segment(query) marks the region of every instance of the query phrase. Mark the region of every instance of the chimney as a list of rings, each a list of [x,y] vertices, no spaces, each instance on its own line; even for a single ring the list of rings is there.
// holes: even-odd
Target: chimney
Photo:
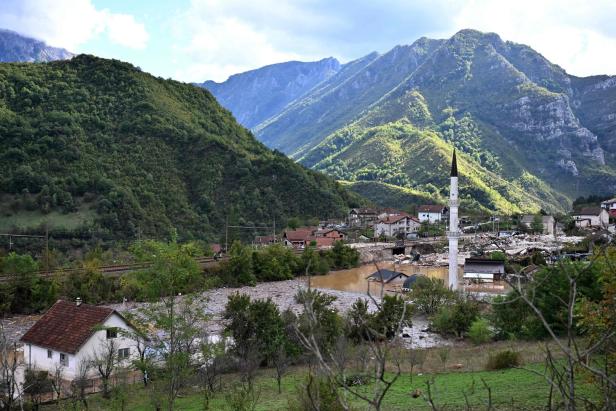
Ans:
[[[80,306],[82,302],[81,298],[79,297],[77,297],[76,300],[76,306]]]

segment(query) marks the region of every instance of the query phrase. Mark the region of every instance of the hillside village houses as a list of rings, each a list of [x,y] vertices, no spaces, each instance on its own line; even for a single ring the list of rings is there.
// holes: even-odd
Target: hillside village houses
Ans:
[[[440,222],[444,219],[447,214],[448,209],[444,206],[440,205],[420,205],[418,208],[418,218],[420,223],[425,222],[433,223]]]
[[[542,234],[554,235],[555,230],[555,226],[556,222],[553,216],[549,215],[540,216],[542,222],[543,228]],[[524,225],[526,228],[531,229],[536,216],[532,214],[528,214],[521,217],[520,223]]]
[[[612,198],[601,203],[601,208],[602,208],[608,211],[609,216],[616,217],[616,198]]]
[[[302,249],[310,245],[314,241],[318,249],[319,248],[327,248],[333,246],[334,241],[344,241],[346,238],[346,234],[339,230],[330,228],[326,229],[319,229],[315,227],[301,227],[294,230],[285,230],[282,237],[284,245],[295,248]]]
[[[348,218],[348,223],[349,227],[365,227],[372,226],[378,219],[378,210],[371,208],[354,208],[349,211]]]
[[[388,215],[378,220],[374,227],[374,232],[375,236],[397,237],[399,235],[407,236],[418,231],[421,225],[418,218],[405,214],[393,215]]]
[[[573,218],[575,222],[576,227],[581,228],[588,228],[592,227],[603,228],[607,228],[609,223],[609,215],[608,211],[604,208],[600,207],[584,207],[580,211],[573,214]]]
[[[111,346],[115,351],[117,361],[127,364],[136,354],[136,342],[127,336],[129,331],[134,331],[131,325],[122,315],[112,308],[83,304],[79,299],[75,302],[59,300],[22,336],[24,359],[27,368],[54,373],[59,367],[62,371],[62,380],[71,381],[80,376],[80,367],[100,355]],[[92,368],[86,377],[90,379],[96,379],[99,375]]]

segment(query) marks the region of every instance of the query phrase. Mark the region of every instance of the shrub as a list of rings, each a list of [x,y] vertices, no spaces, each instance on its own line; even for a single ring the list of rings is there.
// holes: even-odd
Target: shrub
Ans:
[[[454,304],[442,306],[432,320],[432,325],[436,331],[442,334],[453,334],[459,337],[464,337],[468,330],[479,314],[479,307],[477,302],[471,299],[459,298]]]
[[[486,319],[482,318],[477,318],[471,325],[468,332],[468,336],[474,344],[480,344],[485,343],[491,340],[493,335],[489,323]]]
[[[505,350],[490,356],[487,363],[486,368],[488,370],[497,370],[511,368],[518,366],[522,363],[521,357],[519,353],[511,350]]]
[[[455,294],[445,286],[443,281],[444,280],[426,277],[419,277],[415,283],[409,297],[419,312],[428,315],[436,313],[438,308],[449,302],[453,301]]]

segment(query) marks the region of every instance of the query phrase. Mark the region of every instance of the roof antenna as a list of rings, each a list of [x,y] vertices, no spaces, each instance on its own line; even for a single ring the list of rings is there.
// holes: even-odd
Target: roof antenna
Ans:
[[[80,306],[82,302],[81,298],[79,297],[77,297],[76,300],[76,306]]]

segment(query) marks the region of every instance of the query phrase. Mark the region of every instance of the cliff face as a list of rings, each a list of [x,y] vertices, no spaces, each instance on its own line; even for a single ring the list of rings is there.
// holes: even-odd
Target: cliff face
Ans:
[[[64,49],[47,46],[44,42],[24,36],[9,30],[0,29],[0,62],[45,62],[57,60],[64,60],[72,58],[73,54]]]
[[[411,45],[399,46],[382,55],[374,53],[341,66],[339,71],[253,128],[256,136],[267,145],[285,152],[303,164],[349,182],[378,203],[379,196],[389,198],[409,196],[446,199],[440,174],[448,160],[446,153],[454,147],[459,150],[463,164],[461,198],[468,205],[490,209],[536,211],[540,208],[565,210],[573,197],[591,194],[612,194],[616,189],[616,76],[574,77],[528,46],[504,41],[495,33],[464,30],[445,40],[420,39]],[[394,186],[402,191],[393,196]]]
[[[290,102],[301,97],[312,88],[337,73],[340,69],[340,64],[335,58],[328,58],[315,62],[291,62],[276,64],[232,76],[224,82],[220,83],[208,81],[198,85],[209,90],[219,101],[222,105],[231,111],[241,124],[249,128],[253,127],[281,111]]]

